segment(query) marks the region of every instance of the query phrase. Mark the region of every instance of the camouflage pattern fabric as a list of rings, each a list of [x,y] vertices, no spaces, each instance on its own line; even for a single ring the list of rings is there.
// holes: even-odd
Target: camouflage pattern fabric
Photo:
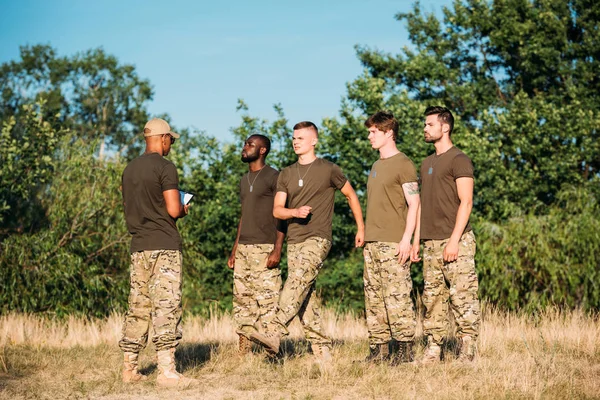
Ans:
[[[370,242],[365,245],[364,253],[365,265],[363,279],[364,277],[365,303],[367,324],[369,335],[369,341],[371,345],[377,345],[387,343],[393,339],[404,342],[413,340],[416,326],[416,314],[411,296],[412,282],[410,275],[410,261],[400,264],[395,254],[398,243],[394,242]]]
[[[331,247],[331,241],[320,237],[312,237],[300,243],[288,244],[288,277],[280,294],[279,307],[276,320],[280,333],[284,335],[290,334],[286,328],[297,314],[303,326],[306,339],[314,346],[331,347],[331,340],[324,334],[321,319],[321,301],[315,290],[316,278]]]
[[[443,252],[448,240],[428,240],[424,242],[423,259],[424,290],[422,299],[426,309],[425,319],[423,323],[424,334],[429,336],[437,344],[441,344],[447,333],[447,310],[449,301],[457,326],[457,337],[470,336],[474,339],[478,336],[480,321],[480,306],[478,298],[478,280],[475,270],[475,263],[476,241],[473,232],[469,231],[463,234],[459,242],[458,260],[449,263],[443,262]]]
[[[267,259],[274,248],[274,244],[239,244],[235,256],[233,295],[233,307],[234,319],[237,325],[237,333],[247,337],[254,330],[259,329],[266,331],[276,315],[282,281],[279,267],[267,269]]]
[[[182,282],[181,278],[182,254],[179,250],[156,250],[152,251],[139,251],[131,254],[129,307],[123,326],[123,336],[119,343],[120,348],[125,352],[139,352],[147,345],[149,327],[151,322],[153,327],[153,336],[152,341],[157,351],[166,350],[176,347],[182,337],[181,323],[182,309]]]

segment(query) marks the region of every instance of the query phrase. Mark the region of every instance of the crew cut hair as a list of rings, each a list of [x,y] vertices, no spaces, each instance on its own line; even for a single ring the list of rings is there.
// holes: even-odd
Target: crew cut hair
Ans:
[[[256,138],[260,141],[262,146],[266,149],[264,156],[265,157],[269,154],[271,147],[271,143],[270,139],[266,136],[261,134],[253,134],[249,137],[252,138]]]
[[[392,129],[393,135],[393,139],[396,140],[398,135],[399,125],[397,121],[392,113],[388,111],[379,111],[368,118],[364,123],[367,128],[370,128],[374,126],[382,132],[386,132]]]
[[[440,106],[430,106],[425,109],[424,116],[434,115],[438,115],[438,122],[448,124],[450,129],[448,134],[452,134],[454,126],[454,118],[451,112],[448,108]]]
[[[309,121],[303,121],[294,125],[293,129],[294,131],[297,130],[309,128],[314,130],[316,134],[317,138],[318,136],[318,129],[316,125],[313,122]]]

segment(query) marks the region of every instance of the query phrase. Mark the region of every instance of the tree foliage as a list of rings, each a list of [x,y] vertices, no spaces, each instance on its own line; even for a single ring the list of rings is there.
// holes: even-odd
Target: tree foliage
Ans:
[[[317,154],[340,165],[359,195],[365,210],[368,171],[378,155],[368,143],[365,118],[381,109],[391,110],[400,122],[398,147],[418,165],[434,149],[423,141],[423,111],[428,104],[446,105],[454,112],[456,121],[453,142],[473,159],[475,170],[475,199],[472,221],[478,241],[477,265],[482,298],[505,308],[534,310],[549,304],[597,310],[600,305],[597,252],[600,247],[599,187],[600,69],[600,4],[590,0],[457,0],[439,16],[423,12],[418,2],[410,12],[396,15],[396,20],[407,24],[410,44],[394,55],[360,45],[356,50],[365,71],[349,84],[338,115],[322,121]],[[100,49],[61,58],[48,46],[23,47],[20,60],[0,65],[0,180],[0,281],[7,290],[0,292],[1,311],[102,314],[125,307],[128,286],[129,248],[119,189],[121,172],[126,162],[139,154],[143,141],[138,133],[148,118],[146,104],[153,97],[149,81],[139,78],[132,66],[122,64]],[[178,222],[184,244],[184,299],[186,310],[198,313],[231,307],[232,273],[226,266],[239,218],[238,183],[246,168],[239,158],[243,139],[256,132],[270,136],[273,146],[267,162],[278,169],[294,163],[290,124],[280,106],[274,106],[278,116],[271,122],[252,116],[243,100],[237,105],[242,120],[232,131],[234,143],[222,143],[204,133],[179,129],[184,134],[168,156],[179,169],[181,188],[197,193],[189,215]],[[346,200],[337,193],[333,231],[333,247],[316,284],[328,306],[363,309],[362,252],[353,248],[355,224]],[[415,292],[422,289],[421,264],[412,264]]]

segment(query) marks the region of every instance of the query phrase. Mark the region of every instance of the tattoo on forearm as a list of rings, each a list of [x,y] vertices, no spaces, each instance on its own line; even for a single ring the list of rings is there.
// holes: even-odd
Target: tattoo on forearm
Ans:
[[[419,187],[417,182],[410,182],[412,183],[407,183],[407,188],[408,194],[412,195],[419,194]]]

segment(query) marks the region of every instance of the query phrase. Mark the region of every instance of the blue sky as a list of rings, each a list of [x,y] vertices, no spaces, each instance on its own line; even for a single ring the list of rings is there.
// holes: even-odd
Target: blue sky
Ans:
[[[413,1],[358,0],[304,1],[173,1],[111,0],[91,2],[72,0],[38,1],[30,0],[0,0],[0,63],[18,58],[19,46],[29,44],[50,44],[63,56],[98,47],[117,57],[121,63],[133,64],[141,77],[149,79],[154,88],[154,99],[148,108],[153,114],[168,112],[174,125],[199,129],[224,141],[232,140],[229,128],[239,125],[240,116],[235,109],[239,97],[249,105],[251,115],[271,120],[276,117],[271,105],[280,102],[291,125],[301,120],[311,120],[320,125],[321,118],[337,115],[341,100],[346,91],[346,84],[362,73],[362,68],[355,55],[354,45],[364,45],[395,53],[409,43],[405,26],[393,18],[396,13],[410,10]],[[443,5],[450,6],[451,0],[422,0],[421,7],[440,15]]]

